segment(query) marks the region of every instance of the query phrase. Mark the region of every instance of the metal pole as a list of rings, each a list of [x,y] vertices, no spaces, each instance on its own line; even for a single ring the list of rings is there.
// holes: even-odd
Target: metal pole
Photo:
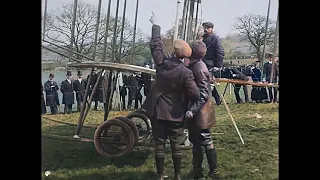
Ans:
[[[43,24],[43,33],[42,38],[44,41],[45,37],[45,31],[46,27],[47,13],[47,0],[45,0],[45,7],[44,11]]]
[[[116,42],[117,28],[118,16],[119,6],[120,0],[117,0],[116,12],[115,16],[114,25],[114,32],[113,36],[112,51],[112,58],[111,58],[113,62],[116,62],[115,56],[117,55],[115,55],[116,51],[115,53]]]
[[[134,25],[133,40],[132,48],[131,59],[131,64],[133,64],[134,56],[135,44],[136,32],[137,20],[138,14],[139,0],[137,0],[136,4],[135,19]]]
[[[198,16],[199,6],[200,0],[197,0],[196,13],[195,23],[194,34],[193,38],[195,41],[198,30],[197,25],[198,27]]]
[[[179,10],[180,0],[177,0],[176,16],[175,23],[174,38],[174,39],[178,39],[178,35],[179,25],[179,20],[178,16],[179,14]]]
[[[195,0],[191,0],[190,3],[189,19],[188,21],[189,21],[188,25],[188,29],[186,30],[188,30],[187,35],[187,41],[191,40],[192,34],[193,17],[194,13],[194,6]]]
[[[120,63],[122,52],[121,54],[122,49],[123,37],[125,25],[126,12],[127,0],[124,1],[123,13],[122,22],[121,33],[120,37],[119,52],[118,59],[118,63]]]
[[[266,18],[265,36],[263,50],[263,55],[261,64],[263,67],[263,63],[265,58],[265,51],[267,39],[267,35],[268,27],[269,20],[270,6],[271,0],[269,0],[268,3],[267,20]]]
[[[98,33],[100,21],[101,8],[102,0],[99,0],[98,5],[97,19],[95,29],[95,34],[93,47],[92,58],[94,62],[95,60],[96,54],[96,50],[98,35]]]
[[[107,43],[107,42],[109,27],[110,15],[111,1],[113,0],[109,0],[107,13],[106,24],[104,39],[103,54],[102,61],[105,62],[106,60]]]
[[[186,11],[185,17],[184,17],[186,21],[184,29],[184,33],[183,40],[187,40],[187,38],[188,28],[187,28],[189,23],[190,23],[188,20],[189,14],[190,0],[187,0]]]
[[[187,7],[188,0],[184,0],[183,8],[182,23],[182,27],[181,32],[180,39],[184,39],[185,29],[186,21],[186,17],[185,19],[186,15]]]
[[[77,6],[78,0],[74,0],[73,9],[73,16],[71,28],[71,38],[69,48],[69,62],[71,62],[72,58],[72,53],[74,38],[75,28],[75,24],[77,12]]]
[[[279,26],[279,9],[278,7],[278,11],[277,18],[276,27],[274,39],[273,53],[276,54],[277,54],[277,46],[278,36],[279,28],[278,30]],[[275,65],[276,61],[275,63],[275,57],[273,57],[272,60],[273,61],[272,66],[270,78],[271,83],[273,83],[274,72],[276,64]]]

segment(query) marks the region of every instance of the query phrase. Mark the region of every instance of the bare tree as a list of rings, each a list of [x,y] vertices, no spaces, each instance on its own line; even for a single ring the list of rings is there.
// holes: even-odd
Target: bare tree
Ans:
[[[79,3],[78,1],[76,22],[75,24],[74,43],[73,50],[84,55],[90,55],[92,52],[95,33],[95,29],[98,11],[97,7],[90,4],[80,1]],[[71,27],[73,16],[73,3],[70,3],[54,10],[49,13],[47,19],[47,31],[46,37],[51,41],[66,47],[70,46],[71,36]],[[131,54],[131,47],[132,43],[133,29],[129,22],[126,19],[124,30],[124,36],[122,45],[122,49],[121,58],[122,58]],[[103,44],[106,24],[106,18],[105,11],[101,9],[101,16],[98,30],[97,49],[97,56],[96,60],[101,59],[103,50]],[[108,30],[107,53],[107,60],[111,60],[112,41],[114,21],[115,19],[114,17],[110,17],[110,21]],[[119,53],[120,48],[121,20],[120,16],[117,25],[116,40],[115,49],[117,57]],[[139,30],[136,36],[137,45],[144,40]],[[135,48],[135,55],[139,55],[139,53],[144,47],[139,46]],[[84,58],[80,55],[75,55],[78,60]]]
[[[262,50],[264,43],[266,26],[266,22],[267,18],[263,16],[259,15],[249,14],[236,18],[236,23],[234,26],[235,30],[238,30],[240,34],[245,35],[241,39],[242,41],[246,41],[250,42],[251,45],[258,58],[261,62],[263,61],[262,52],[264,50]],[[267,38],[267,45],[269,45],[273,43],[273,36],[275,32],[275,22],[269,19],[268,23]]]

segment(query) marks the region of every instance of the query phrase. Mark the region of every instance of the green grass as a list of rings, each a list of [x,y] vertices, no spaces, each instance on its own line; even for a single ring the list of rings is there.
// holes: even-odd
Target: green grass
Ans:
[[[218,152],[219,173],[221,179],[232,180],[269,180],[278,179],[278,104],[239,104],[230,103],[229,106],[232,113],[244,140],[246,144],[242,145],[234,127],[223,105],[216,107],[217,119],[217,125],[213,128],[213,132],[224,134],[214,135],[214,142]],[[111,160],[100,156],[96,151],[93,143],[78,142],[66,141],[42,138],[42,179],[53,180],[100,180],[104,179],[111,180],[151,180],[156,179],[154,161],[154,156],[153,149],[140,147],[136,148],[132,153],[125,157]],[[43,119],[42,124],[42,129],[43,133],[73,136],[75,131],[75,126],[63,125],[59,124]],[[192,154],[190,150],[185,150],[182,169],[182,174],[184,180],[191,169]],[[85,124],[100,124],[103,120],[103,111],[92,111],[88,115]],[[55,115],[52,118],[68,122],[77,123],[79,114],[76,113],[68,115]],[[173,175],[173,167],[169,150],[166,157],[166,173],[170,179]],[[80,134],[83,137],[93,137],[94,129],[83,127]],[[111,112],[109,117],[123,115],[129,112]],[[44,176],[44,171],[51,171],[52,174],[48,177]],[[204,160],[204,172],[208,173],[208,166]],[[262,119],[255,118],[255,113],[262,115]],[[230,102],[231,97],[227,97]]]

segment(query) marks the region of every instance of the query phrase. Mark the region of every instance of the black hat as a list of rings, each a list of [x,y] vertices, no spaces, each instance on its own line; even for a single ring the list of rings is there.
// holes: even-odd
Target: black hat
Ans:
[[[77,74],[77,76],[82,76],[82,71],[78,71]]]
[[[213,28],[214,26],[214,24],[210,22],[205,22],[201,25],[204,27],[206,27]]]
[[[54,74],[52,73],[49,74],[49,79],[50,77],[54,78]]]
[[[69,70],[68,70],[66,75],[68,76],[72,76],[72,72]]]
[[[272,58],[276,56],[277,55],[271,52],[269,52],[268,54],[267,52],[268,56],[266,57],[271,58]]]

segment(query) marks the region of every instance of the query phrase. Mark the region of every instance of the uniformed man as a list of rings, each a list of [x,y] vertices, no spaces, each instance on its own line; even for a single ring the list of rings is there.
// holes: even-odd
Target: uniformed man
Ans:
[[[68,70],[66,76],[67,78],[61,84],[61,91],[63,95],[62,100],[62,104],[64,104],[64,114],[70,114],[72,110],[72,107],[74,103],[74,93],[72,77],[71,71]]]
[[[86,88],[86,83],[82,78],[82,72],[80,71],[79,70],[77,74],[77,78],[78,79],[74,80],[73,85],[74,90],[76,93],[77,109],[78,112],[80,112],[82,106],[85,100],[84,99],[85,92]]]
[[[54,79],[54,74],[52,73],[49,74],[49,79],[48,81],[44,83],[44,89],[46,93],[46,105],[49,106],[50,106],[51,114],[53,115],[58,113],[58,106],[60,105],[59,101],[58,92],[59,88],[57,84],[53,79]]]
[[[263,100],[268,99],[268,94],[267,96],[266,88],[264,87],[256,86],[252,86],[251,96],[251,100],[256,102],[257,103],[262,103]],[[262,84],[262,72],[260,68],[260,61],[256,61],[251,69],[251,77],[254,83],[255,82],[261,82]]]
[[[273,62],[273,58],[275,57],[275,54],[271,53],[268,53],[268,62],[264,64],[263,71],[265,78],[266,82],[269,83],[277,83],[278,73],[278,67],[276,63],[274,66],[272,64],[277,62]],[[268,91],[269,97],[270,102],[277,102],[277,89],[273,87],[268,87]],[[271,79],[271,73],[273,67],[273,79]]]
[[[217,71],[219,71],[223,64],[224,54],[224,49],[222,45],[221,39],[215,34],[214,35],[213,30],[214,24],[210,22],[205,22],[201,25],[203,26],[204,33],[202,41],[206,44],[207,50],[206,54],[203,59],[203,61],[207,66],[208,70],[213,73]],[[217,105],[221,105],[220,95],[218,94],[217,87],[213,87],[212,94],[215,100]]]
[[[46,108],[44,96],[43,92],[44,88],[42,84],[41,85],[41,114],[46,114],[47,113]]]

